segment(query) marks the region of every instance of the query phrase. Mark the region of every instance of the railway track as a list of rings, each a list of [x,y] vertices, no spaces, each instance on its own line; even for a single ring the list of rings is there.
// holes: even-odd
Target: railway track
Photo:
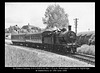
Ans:
[[[77,59],[81,61],[85,62],[89,64],[95,65],[95,57],[90,55],[83,54],[79,53],[74,53],[76,54],[66,54],[68,55],[64,54],[60,54],[66,56],[76,59]],[[14,44],[8,43],[5,44],[12,45]],[[31,47],[29,46],[23,46],[26,47]],[[22,46],[24,45],[19,45]],[[58,53],[57,52],[57,54],[58,54]]]
[[[85,55],[77,53],[72,55],[66,55],[68,56],[79,60],[87,63],[93,65],[95,65],[95,57],[88,55],[87,55],[83,54]]]
[[[76,55],[78,55],[91,58],[91,59],[95,59],[95,56],[85,54],[81,53],[76,53]]]

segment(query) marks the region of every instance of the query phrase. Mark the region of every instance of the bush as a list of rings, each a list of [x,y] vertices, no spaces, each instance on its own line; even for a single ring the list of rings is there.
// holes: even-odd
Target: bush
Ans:
[[[77,48],[77,52],[86,54],[91,55],[95,55],[95,45],[90,45],[90,46],[85,44],[81,46],[82,47]]]

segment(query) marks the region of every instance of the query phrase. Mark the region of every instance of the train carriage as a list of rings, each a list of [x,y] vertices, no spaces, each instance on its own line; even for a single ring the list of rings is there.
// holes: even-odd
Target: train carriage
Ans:
[[[26,40],[25,37],[26,34],[25,33],[21,33],[19,34],[13,34],[11,35],[11,39],[13,44],[16,44],[19,45],[17,44],[22,45],[24,43],[25,43]]]
[[[41,43],[42,45],[42,35],[41,34],[43,33],[29,33],[31,34],[26,34],[25,39],[26,37],[26,44],[27,46],[38,47]]]

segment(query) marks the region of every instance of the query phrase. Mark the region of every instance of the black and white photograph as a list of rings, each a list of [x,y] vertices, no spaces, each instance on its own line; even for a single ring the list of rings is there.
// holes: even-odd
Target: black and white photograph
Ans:
[[[78,68],[78,67],[82,68],[95,67],[95,2],[5,2],[5,67],[11,67],[14,69],[22,68],[25,69],[25,68],[29,69],[33,69],[37,68],[36,72],[37,71],[40,71],[37,69],[42,68],[47,68],[51,67],[58,68]],[[68,69],[64,69],[65,72]],[[56,70],[57,69],[53,70],[56,71]]]

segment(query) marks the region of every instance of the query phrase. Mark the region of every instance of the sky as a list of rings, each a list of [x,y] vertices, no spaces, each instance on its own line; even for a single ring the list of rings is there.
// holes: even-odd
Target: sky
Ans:
[[[75,26],[74,19],[77,18],[78,18],[77,32],[91,31],[95,31],[95,3],[93,2],[77,2],[79,3],[75,2],[46,2],[48,3],[44,2],[46,3],[40,2],[42,3],[36,2],[14,2],[16,3],[12,2],[11,3],[9,2],[5,2],[5,28],[7,28],[11,26],[18,25],[20,27],[21,27],[28,24],[29,23],[31,25],[42,28],[45,28],[46,26],[47,25],[43,24],[42,17],[44,17],[45,12],[48,6],[54,4],[59,4],[63,9],[64,7],[65,13],[67,13],[68,14],[69,24],[72,25],[72,30],[75,31]]]

